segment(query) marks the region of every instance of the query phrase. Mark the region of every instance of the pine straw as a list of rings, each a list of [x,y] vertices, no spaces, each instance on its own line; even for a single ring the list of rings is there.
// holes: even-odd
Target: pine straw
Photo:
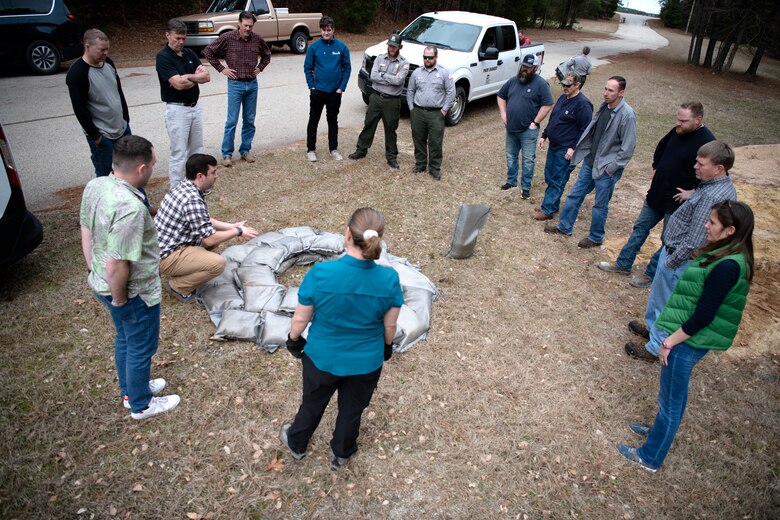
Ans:
[[[178,410],[138,424],[121,408],[111,356],[113,331],[105,310],[86,290],[77,232],[77,204],[42,214],[47,236],[41,247],[13,271],[2,285],[2,387],[0,517],[25,518],[121,517],[126,518],[674,518],[776,518],[780,510],[777,497],[778,435],[777,335],[778,233],[763,218],[776,218],[777,207],[760,207],[756,246],[762,256],[738,347],[748,355],[708,354],[693,374],[688,412],[664,468],[653,476],[619,458],[613,446],[619,442],[639,443],[625,426],[632,420],[651,421],[656,410],[658,367],[626,358],[621,346],[631,338],[625,323],[642,315],[648,292],[628,287],[626,278],[600,272],[593,264],[613,257],[629,232],[649,180],[652,148],[672,124],[678,99],[701,98],[708,108],[707,122],[717,135],[737,144],[762,143],[777,137],[777,85],[757,85],[736,106],[729,102],[734,81],[666,63],[663,74],[646,74],[667,52],[627,57],[597,71],[585,91],[596,102],[605,78],[619,72],[629,78],[628,100],[639,112],[639,148],[612,200],[606,251],[583,251],[575,248],[589,221],[590,201],[586,201],[573,238],[550,237],[528,216],[543,194],[542,153],[530,202],[497,189],[504,180],[503,130],[493,100],[471,104],[462,125],[446,130],[443,182],[410,173],[414,163],[407,119],[400,125],[401,173],[385,167],[381,130],[366,160],[307,164],[302,143],[276,150],[259,149],[259,162],[223,171],[209,203],[215,216],[246,219],[263,231],[301,224],[338,232],[351,211],[362,205],[376,205],[386,214],[389,251],[419,263],[444,296],[434,306],[430,338],[387,363],[374,400],[364,416],[359,453],[343,473],[328,470],[329,438],[335,415],[329,408],[303,462],[295,462],[281,450],[276,436],[282,421],[292,419],[300,398],[300,367],[285,351],[270,355],[247,343],[209,341],[213,328],[202,309],[164,298],[160,346],[152,372],[184,398]],[[479,239],[476,257],[460,261],[444,259],[458,202],[488,203],[494,211]],[[341,130],[342,152],[349,152],[359,129]],[[758,193],[737,177],[739,194],[751,203]],[[759,195],[777,198],[777,184],[763,183]],[[154,201],[161,199],[166,184],[158,182],[149,190]],[[294,268],[287,277],[292,284],[306,271]]]

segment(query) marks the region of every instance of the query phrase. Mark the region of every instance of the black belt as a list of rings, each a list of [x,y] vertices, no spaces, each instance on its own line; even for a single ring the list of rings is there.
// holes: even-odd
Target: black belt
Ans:
[[[442,109],[442,107],[423,107],[415,104],[414,107],[417,108],[421,109],[425,111],[441,111]]]
[[[190,107],[194,107],[197,105],[197,101],[193,102],[169,102],[166,104],[172,105]]]
[[[400,95],[391,95],[375,91],[375,93],[379,95],[383,98],[388,99],[396,99],[400,98]]]
[[[237,78],[233,80],[235,81],[248,82],[256,80],[256,77],[252,77],[250,78]]]
[[[665,248],[667,252],[669,255],[673,255],[675,251],[675,248],[669,246],[665,246]]]

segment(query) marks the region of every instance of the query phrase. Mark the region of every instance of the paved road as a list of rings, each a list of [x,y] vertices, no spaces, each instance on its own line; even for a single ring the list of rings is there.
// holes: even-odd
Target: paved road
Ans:
[[[34,210],[54,206],[62,200],[55,194],[60,190],[85,184],[94,176],[87,143],[72,111],[65,83],[65,73],[44,77],[0,77],[0,120],[12,143],[15,159],[21,175],[28,205]],[[277,146],[301,142],[301,153],[305,152],[305,126],[308,116],[308,94],[302,74],[303,56],[276,54],[261,77],[257,116],[258,129],[254,151],[260,153]],[[160,101],[159,84],[153,67],[121,68],[119,72],[130,108],[132,132],[147,138],[155,144],[158,156],[155,176],[167,176],[168,139],[163,120],[164,106]],[[602,40],[545,42],[546,48],[544,74],[551,77],[557,64],[579,51],[583,45],[590,45],[594,66],[609,63],[602,57],[645,49],[664,47],[669,42],[644,25],[648,18],[635,15],[625,15],[626,20],[612,38]],[[206,125],[205,136],[206,152],[218,156],[226,110],[226,79],[211,68],[212,81],[201,88],[201,97]],[[360,50],[352,53],[353,75],[343,99],[339,122],[341,127],[360,127],[366,110],[356,83],[363,52]],[[342,143],[342,152],[348,152],[353,143]],[[324,116],[319,130],[326,131]]]

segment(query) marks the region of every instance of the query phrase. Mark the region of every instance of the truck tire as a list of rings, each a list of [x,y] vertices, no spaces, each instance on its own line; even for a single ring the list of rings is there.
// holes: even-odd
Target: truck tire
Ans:
[[[59,52],[53,44],[44,40],[39,40],[31,43],[28,47],[25,54],[28,67],[36,74],[41,75],[50,75],[55,73],[60,69],[61,60]]]
[[[456,85],[455,100],[450,110],[445,118],[445,126],[454,126],[459,123],[465,112],[467,101],[467,96],[465,90],[461,85]]]
[[[296,30],[291,36],[289,45],[291,50],[293,54],[302,54],[306,52],[308,47],[308,37],[305,32],[300,30]]]

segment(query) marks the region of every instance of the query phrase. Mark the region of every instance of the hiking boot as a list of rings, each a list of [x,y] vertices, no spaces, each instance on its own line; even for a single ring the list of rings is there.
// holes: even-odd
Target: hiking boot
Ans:
[[[540,210],[535,210],[532,215],[532,219],[539,221],[544,221],[552,219],[553,217],[552,215],[548,215],[543,212]]]
[[[421,168],[415,167],[413,171],[413,173],[417,174],[422,173],[424,173],[426,170],[426,168]]]
[[[233,166],[233,162],[231,157],[224,157],[221,162],[221,165],[224,167],[229,168]]]
[[[581,240],[577,244],[579,248],[587,249],[601,246],[603,244],[600,242],[597,243],[591,240],[587,237],[586,237]]]
[[[165,412],[172,410],[177,407],[180,402],[180,397],[174,394],[162,397],[153,397],[146,409],[139,412],[131,412],[131,417],[137,420],[146,419]]]
[[[149,388],[152,394],[155,395],[159,394],[167,385],[166,379],[158,378],[149,381]],[[128,409],[132,409],[129,402],[129,396],[125,395],[123,398],[123,406]]]
[[[639,288],[649,288],[652,284],[652,279],[643,274],[642,275],[633,277],[632,278],[629,283],[632,287]]]
[[[441,180],[441,175],[439,171],[435,172],[431,171],[430,174],[430,175],[434,180],[439,181]]]
[[[358,160],[363,158],[366,157],[366,154],[356,151],[350,154],[349,154],[348,158],[352,160]]]
[[[341,154],[337,150],[333,149],[335,150],[331,150],[330,153],[331,156],[334,160],[339,161],[343,160],[343,158]]]
[[[293,451],[290,447],[288,443],[288,431],[291,427],[291,423],[283,423],[280,429],[279,435],[279,439],[282,444],[289,450],[292,456],[296,460],[301,460],[306,456],[307,452],[300,453]]]
[[[630,447],[624,444],[617,444],[616,447],[619,453],[628,460],[636,463],[646,470],[652,473],[656,472],[658,468],[653,468],[648,465],[641,458],[638,453],[636,448]]]
[[[521,199],[526,199],[526,200],[530,198],[530,190],[522,190],[521,193]]]
[[[248,163],[253,163],[255,162],[255,158],[251,155],[248,153],[244,154],[241,154],[241,160],[242,160]]]
[[[388,166],[392,168],[393,169],[400,169],[400,167],[399,163],[395,160],[388,160],[387,162]]]
[[[614,262],[607,262],[601,261],[597,265],[600,270],[612,273],[619,274],[627,276],[631,274],[630,270],[627,271],[619,268]]]
[[[313,150],[309,150],[311,151],[307,151],[307,160],[311,162],[316,162],[317,160],[317,156],[315,151]]]
[[[196,297],[195,291],[186,295],[184,295],[172,288],[169,281],[166,281],[163,285],[168,292],[176,299],[182,302],[187,303],[195,301]]]
[[[643,345],[637,345],[632,342],[627,342],[624,348],[627,354],[634,358],[643,360],[649,362],[654,362],[658,361],[658,357],[653,355],[645,349]]]
[[[507,183],[506,183],[500,187],[500,190],[505,191],[517,188],[517,187],[518,186]]]
[[[558,229],[557,225],[553,224],[547,224],[544,228],[544,232],[550,234],[557,234],[569,237],[572,234],[568,234]]]
[[[650,336],[649,331],[646,325],[642,321],[638,320],[631,320],[628,325],[629,330],[634,334],[643,338],[649,340]]]
[[[643,437],[647,437],[650,431],[650,427],[636,422],[630,422],[629,425],[629,429],[634,433],[638,435]]]
[[[332,459],[330,467],[334,471],[339,471],[346,466],[350,459],[350,457],[345,458],[339,457],[332,453]]]

